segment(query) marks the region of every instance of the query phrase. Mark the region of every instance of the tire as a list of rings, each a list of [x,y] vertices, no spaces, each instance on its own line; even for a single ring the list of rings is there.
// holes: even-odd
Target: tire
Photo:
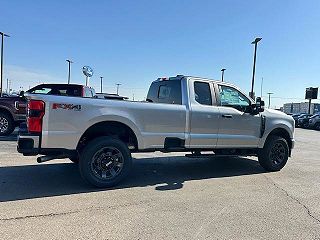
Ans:
[[[319,132],[320,130],[320,123],[316,123],[314,127],[314,129],[318,130]]]
[[[15,125],[14,121],[10,115],[6,113],[0,112],[0,136],[7,136],[11,134],[14,131]]]
[[[258,159],[260,164],[265,170],[273,172],[274,171],[278,171],[282,169],[286,164],[289,157],[289,147],[287,142],[284,138],[277,136],[270,136],[265,144],[264,148],[260,151],[258,155]]]
[[[132,166],[132,161],[131,154],[126,144],[119,140],[108,137],[100,137],[89,142],[84,148],[80,155],[80,159],[79,166],[80,173],[83,179],[90,184],[100,188],[107,188],[111,187],[115,185],[125,178],[128,174]]]

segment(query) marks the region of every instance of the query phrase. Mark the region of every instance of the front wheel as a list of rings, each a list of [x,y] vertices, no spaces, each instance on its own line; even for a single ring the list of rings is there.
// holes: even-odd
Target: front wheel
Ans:
[[[129,172],[132,165],[132,161],[131,154],[126,144],[119,140],[108,137],[100,137],[96,139],[89,142],[80,155],[80,160],[79,165],[80,173],[84,180],[95,186],[100,188],[104,188],[111,187],[115,185],[127,176]]]
[[[278,171],[282,169],[286,164],[289,157],[289,147],[287,142],[284,138],[277,136],[270,136],[265,144],[264,148],[260,150],[258,157],[260,165],[266,170],[269,171]]]

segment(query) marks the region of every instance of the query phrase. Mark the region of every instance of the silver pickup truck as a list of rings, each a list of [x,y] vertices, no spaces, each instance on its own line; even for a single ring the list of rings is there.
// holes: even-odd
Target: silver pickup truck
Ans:
[[[259,98],[255,101],[248,97],[237,87],[228,83],[202,78],[179,75],[175,77],[157,79],[151,85],[145,102],[124,101],[93,98],[82,98],[63,96],[53,96],[37,94],[27,95],[28,101],[27,128],[21,130],[18,139],[18,151],[26,155],[43,155],[37,158],[38,163],[58,158],[68,158],[79,165],[81,175],[88,182],[98,187],[112,187],[129,174],[132,163],[131,153],[159,151],[166,152],[191,152],[186,156],[195,157],[209,157],[200,152],[207,151],[212,151],[212,155],[234,155],[257,156],[262,167],[268,171],[278,171],[284,167],[294,145],[294,119],[281,112],[264,108],[264,102]]]

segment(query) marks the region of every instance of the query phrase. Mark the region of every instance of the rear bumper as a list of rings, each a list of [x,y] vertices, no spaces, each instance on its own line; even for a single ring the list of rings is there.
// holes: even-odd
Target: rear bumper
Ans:
[[[39,154],[40,138],[40,136],[30,134],[22,129],[22,130],[19,131],[18,140],[17,150],[20,154],[21,153],[26,156],[34,156]]]
[[[41,136],[28,133],[25,128],[22,128],[19,132],[18,138],[17,151],[25,156],[35,156],[41,154],[41,155],[58,156],[61,158],[61,156],[67,157],[71,157],[78,156],[78,154],[76,150],[72,150],[61,148],[41,148]]]

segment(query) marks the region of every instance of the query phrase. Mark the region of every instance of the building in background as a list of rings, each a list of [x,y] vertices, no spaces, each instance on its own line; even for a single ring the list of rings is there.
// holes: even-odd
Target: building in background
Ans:
[[[285,103],[283,106],[283,112],[288,113],[293,113],[291,114],[300,113],[308,113],[309,103],[307,102],[302,102],[300,103]],[[310,113],[313,114],[320,112],[320,104],[318,103],[311,103],[311,108]]]

